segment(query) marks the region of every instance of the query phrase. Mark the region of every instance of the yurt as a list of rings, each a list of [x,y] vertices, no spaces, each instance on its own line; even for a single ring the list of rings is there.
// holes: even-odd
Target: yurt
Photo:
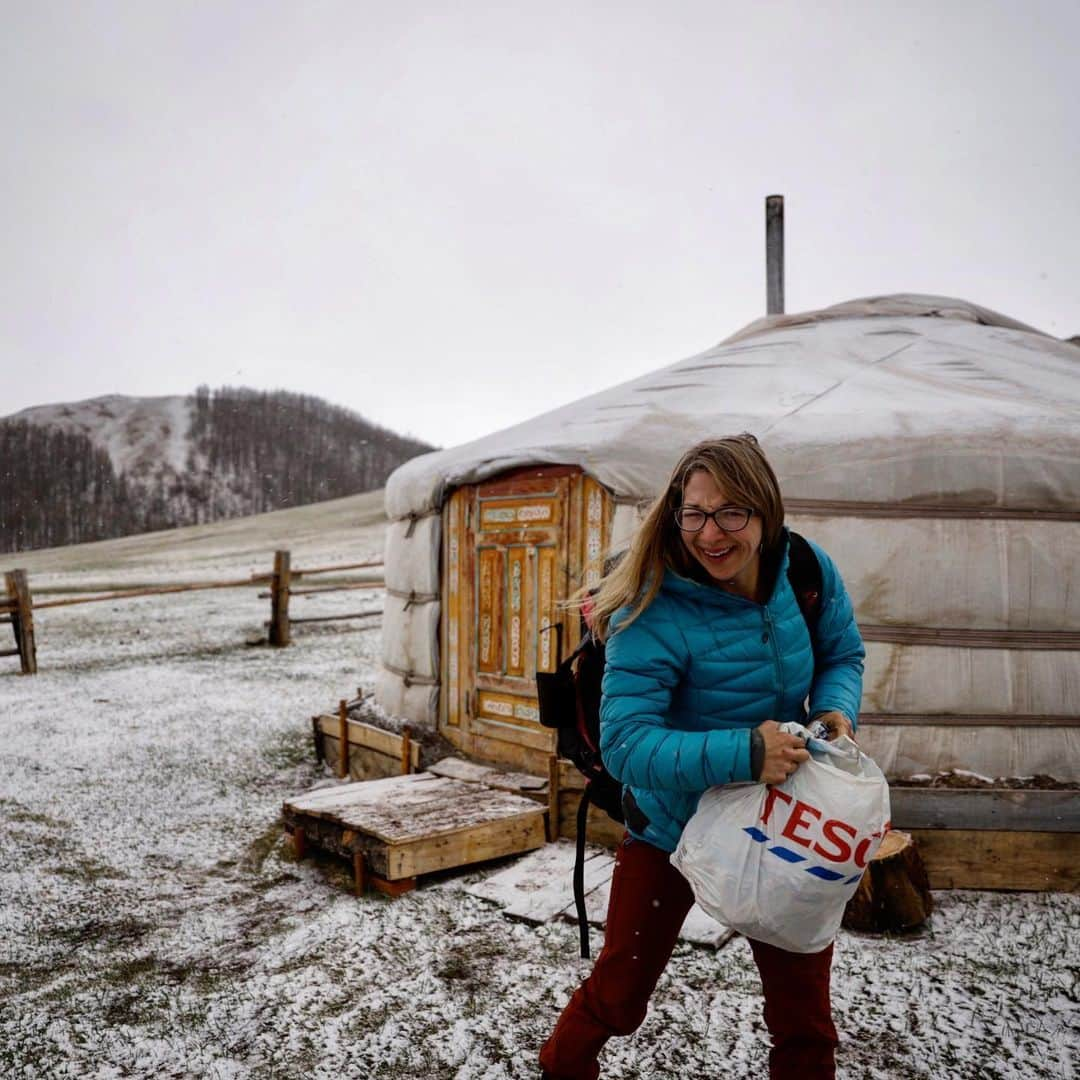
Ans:
[[[710,350],[470,443],[414,459],[395,471],[387,486],[386,604],[377,703],[387,712],[436,729],[469,756],[543,773],[554,746],[553,733],[538,725],[534,674],[549,669],[578,640],[578,618],[559,603],[597,578],[604,558],[624,544],[644,504],[661,491],[680,452],[700,438],[749,430],[759,438],[780,476],[790,525],[824,545],[842,569],[868,649],[859,740],[892,777],[962,768],[991,777],[1045,775],[1080,781],[1080,349],[969,302],[916,294],[852,300],[824,310],[762,318]]]

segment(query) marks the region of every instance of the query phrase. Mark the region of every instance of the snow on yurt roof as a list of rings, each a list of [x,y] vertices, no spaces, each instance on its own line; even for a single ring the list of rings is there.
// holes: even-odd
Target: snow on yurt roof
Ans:
[[[815,312],[762,318],[707,351],[466,444],[413,459],[395,471],[387,485],[387,513],[394,519],[436,510],[452,489],[523,465],[577,464],[625,500],[649,498],[662,489],[679,454],[700,438],[752,431],[767,449],[788,498],[1080,510],[1080,349],[964,300],[908,294],[854,300]]]

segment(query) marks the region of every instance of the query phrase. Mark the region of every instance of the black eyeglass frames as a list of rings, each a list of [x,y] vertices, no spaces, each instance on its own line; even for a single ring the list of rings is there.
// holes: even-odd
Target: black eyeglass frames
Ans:
[[[710,512],[694,507],[681,507],[675,511],[674,517],[679,528],[682,532],[695,533],[701,531],[710,517],[721,530],[729,533],[738,532],[745,528],[754,512],[751,508],[730,506],[724,506]]]

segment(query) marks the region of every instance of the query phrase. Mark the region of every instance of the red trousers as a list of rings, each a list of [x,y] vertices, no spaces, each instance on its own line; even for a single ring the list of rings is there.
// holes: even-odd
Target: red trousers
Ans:
[[[591,974],[573,994],[539,1056],[545,1074],[557,1080],[597,1080],[600,1072],[598,1054],[610,1036],[631,1034],[644,1021],[650,996],[669,959],[694,897],[687,882],[670,863],[668,854],[644,842],[627,837],[617,850],[609,903],[604,945]],[[829,986],[832,946],[817,954],[793,954],[766,944],[750,941],[764,991],[764,1018],[772,1038],[769,1066],[770,1080],[833,1080],[837,1036],[831,1017]]]

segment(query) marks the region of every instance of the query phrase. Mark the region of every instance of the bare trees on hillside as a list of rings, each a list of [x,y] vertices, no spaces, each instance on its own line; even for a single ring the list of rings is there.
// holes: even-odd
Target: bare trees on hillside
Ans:
[[[372,424],[352,412],[306,395],[200,386],[192,397],[187,469],[178,474],[164,461],[138,475],[116,474],[106,450],[96,448],[90,437],[27,421],[0,421],[0,552],[56,546],[296,506],[379,488],[396,466],[431,447]]]
[[[14,551],[90,541],[141,530],[138,507],[123,476],[116,476],[107,452],[98,448],[84,435],[23,421],[0,421],[0,551]]]

